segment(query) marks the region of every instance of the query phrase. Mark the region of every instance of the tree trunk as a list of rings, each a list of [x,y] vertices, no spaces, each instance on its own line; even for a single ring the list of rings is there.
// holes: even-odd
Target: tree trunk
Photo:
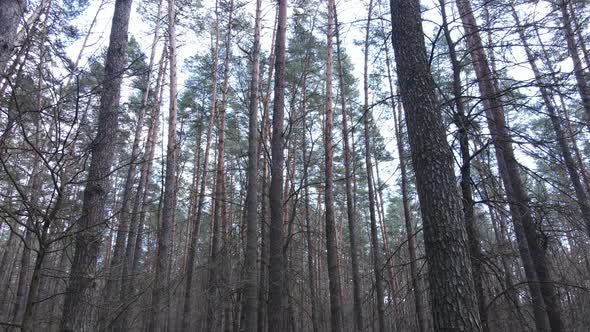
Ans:
[[[369,132],[369,91],[368,78],[369,44],[370,28],[373,5],[373,1],[371,0],[369,6],[364,47],[364,65],[363,88],[364,94],[363,117],[365,148],[365,159],[366,167],[369,205],[370,219],[370,228],[372,249],[373,269],[375,280],[375,285],[378,320],[378,331],[385,331],[384,293],[383,286],[382,264],[381,257],[381,251],[378,239],[377,220],[375,202],[375,194],[373,188],[373,169],[371,157],[371,148]]]
[[[189,245],[186,275],[185,299],[183,309],[183,316],[182,329],[185,330],[189,327],[190,314],[192,299],[191,294],[195,261],[196,259],[196,246],[199,236],[200,226],[205,200],[205,195],[209,165],[209,155],[211,144],[213,127],[217,109],[217,83],[218,73],[217,69],[218,59],[219,31],[218,26],[219,22],[218,3],[216,0],[215,7],[215,12],[216,18],[214,31],[215,39],[212,51],[212,76],[213,88],[211,100],[211,108],[207,132],[203,162],[203,167],[197,204],[197,212],[191,222],[193,228]]]
[[[471,158],[469,144],[469,131],[471,127],[471,121],[465,109],[462,93],[461,78],[462,67],[456,53],[455,43],[452,39],[451,34],[447,20],[444,0],[439,1],[443,23],[443,30],[445,38],[449,51],[449,57],[451,62],[453,75],[452,87],[454,104],[455,108],[454,121],[458,129],[457,133],[461,158],[460,172],[461,176],[460,182],[463,204],[463,211],[471,260],[473,271],[473,278],[478,304],[479,313],[483,332],[489,332],[487,312],[486,310],[487,300],[483,284],[483,270],[482,257],[479,232],[478,232],[474,210],[474,204],[473,193],[471,185]]]
[[[341,295],[340,274],[338,262],[338,250],[335,231],[335,222],[333,176],[333,144],[332,139],[333,117],[332,78],[333,68],[333,58],[332,53],[334,21],[334,0],[328,0],[327,4],[328,8],[328,15],[326,57],[326,76],[325,89],[326,97],[324,135],[325,163],[324,171],[325,173],[325,223],[329,284],[331,316],[331,330],[334,332],[342,331],[342,315],[341,310],[342,302]]]
[[[465,31],[467,44],[470,52],[485,110],[489,129],[492,136],[501,177],[504,183],[521,255],[525,269],[534,306],[546,309],[552,331],[561,331],[563,325],[557,295],[552,282],[544,253],[538,238],[536,227],[529,208],[529,198],[520,176],[502,106],[498,96],[497,83],[490,69],[479,32],[477,23],[469,0],[459,0],[457,5]],[[535,318],[538,330],[543,331],[548,330],[549,327],[542,316],[536,313]],[[539,287],[542,297],[539,296]]]
[[[162,221],[158,231],[158,250],[155,274],[155,283],[153,288],[151,306],[152,313],[149,326],[149,331],[161,331],[166,321],[166,314],[169,303],[168,285],[169,281],[170,265],[169,257],[170,253],[170,247],[172,240],[172,228],[174,224],[174,217],[176,206],[176,189],[177,181],[176,177],[177,169],[177,134],[176,130],[177,120],[177,83],[176,72],[177,68],[176,59],[175,6],[175,0],[168,0],[168,37],[169,49],[168,51],[170,71],[169,93],[170,103],[168,119],[168,130],[166,160],[165,185],[164,190],[162,208]]]
[[[544,103],[549,113],[549,115],[557,140],[558,146],[575,193],[577,203],[579,207],[586,226],[586,231],[590,236],[590,210],[588,198],[585,192],[572,155],[565,136],[561,123],[549,92],[545,87],[547,85],[544,81],[543,77],[536,63],[531,49],[522,29],[520,27],[518,30],[519,37],[526,54],[528,62],[532,69],[540,91]],[[517,26],[521,26],[520,20],[513,4],[511,4],[511,12]]]
[[[142,231],[146,216],[149,193],[148,186],[148,182],[151,176],[158,132],[161,101],[164,86],[163,82],[167,67],[167,44],[162,50],[156,82],[154,98],[150,118],[150,124],[147,135],[138,186],[136,192],[126,249],[123,274],[124,278],[121,291],[121,303],[125,303],[133,300],[136,277],[139,271],[139,263],[142,244]],[[123,330],[128,329],[129,320],[129,314],[128,310],[122,313],[119,319],[120,325]]]
[[[255,332],[257,328],[257,309],[258,304],[257,289],[257,254],[258,234],[257,230],[258,218],[257,212],[258,200],[258,137],[257,124],[259,93],[260,60],[261,0],[256,0],[256,12],[251,70],[249,110],[248,155],[248,183],[246,201],[246,233],[245,270],[244,286],[242,308],[242,315],[245,317],[243,331],[248,332]]]
[[[561,14],[561,19],[563,26],[562,28],[566,38],[568,52],[573,62],[574,68],[574,75],[579,93],[581,98],[581,103],[586,115],[585,123],[590,127],[590,86],[588,86],[587,78],[584,71],[583,64],[578,53],[578,49],[576,43],[570,15],[567,5],[572,0],[558,0],[557,5]]]
[[[273,117],[272,122],[270,203],[271,218],[270,223],[269,305],[268,322],[269,331],[280,331],[284,330],[283,319],[283,313],[284,309],[283,296],[284,272],[283,267],[283,195],[282,191],[283,181],[284,158],[283,143],[284,101],[285,77],[287,14],[287,0],[278,0],[278,22],[275,46],[275,71]]]
[[[336,4],[334,4],[334,14],[337,54],[338,72],[342,118],[343,161],[345,170],[345,180],[346,200],[350,250],[353,290],[353,300],[354,322],[355,331],[362,331],[364,327],[362,313],[362,307],[360,277],[358,258],[356,223],[354,204],[354,198],[352,186],[353,176],[351,164],[351,154],[349,145],[348,134],[349,131],[348,126],[346,100],[347,96],[343,70],[341,49],[340,32],[337,15]]]
[[[113,324],[110,322],[113,309],[117,310],[117,306],[121,304],[119,292],[122,286],[122,279],[128,277],[122,274],[124,272],[126,240],[129,236],[131,214],[130,207],[133,185],[135,181],[137,162],[139,157],[141,136],[143,129],[144,117],[147,106],[149,96],[151,75],[155,56],[157,43],[159,38],[160,20],[157,18],[147,71],[142,94],[141,104],[138,111],[136,124],[132,146],[131,155],[124,184],[124,188],[119,215],[119,224],[117,230],[115,244],[112,258],[110,266],[110,274],[107,278],[104,293],[106,309],[101,313],[100,322],[104,329],[104,324]],[[161,17],[161,13],[163,0],[159,0],[157,13],[157,17]]]
[[[96,264],[101,238],[102,228],[105,222],[105,201],[110,188],[109,176],[113,160],[115,141],[118,129],[118,115],[121,83],[123,73],[126,67],[127,38],[128,26],[132,0],[116,0],[109,45],[105,62],[105,71],[98,116],[98,126],[97,135],[91,146],[91,161],[84,196],[81,217],[76,223],[79,231],[76,237],[75,244],[76,251],[72,265],[62,316],[61,331],[77,331],[85,329],[87,315],[90,315],[87,298],[92,291],[95,274]]]
[[[228,316],[227,308],[228,298],[224,290],[219,286],[226,284],[227,274],[228,273],[226,263],[228,258],[221,254],[220,250],[223,246],[220,242],[220,235],[223,237],[221,240],[225,240],[227,224],[226,193],[225,160],[225,117],[227,106],[228,90],[229,70],[231,51],[231,38],[233,19],[233,0],[230,0],[228,22],[226,34],[225,53],[223,68],[222,101],[218,115],[217,148],[216,184],[214,197],[215,205],[213,216],[213,230],[209,263],[208,309],[207,322],[208,326],[205,330],[209,331],[220,328],[212,323],[217,321],[218,316]],[[218,315],[217,310],[222,310],[224,314]]]
[[[457,191],[451,152],[446,139],[446,134],[435,93],[435,84],[431,74],[427,59],[421,22],[419,0],[391,0],[391,9],[393,28],[392,40],[395,53],[400,90],[406,115],[408,131],[424,228],[424,236],[432,302],[431,304],[435,331],[481,331],[481,326],[472,279],[466,232],[461,209],[461,198]]]
[[[408,247],[409,262],[410,268],[410,276],[414,298],[414,306],[416,317],[416,326],[418,332],[423,332],[427,323],[425,320],[423,299],[420,288],[420,283],[418,279],[416,249],[416,241],[415,230],[412,221],[410,205],[410,200],[408,192],[408,182],[406,168],[406,157],[403,134],[402,115],[402,105],[398,102],[398,112],[396,113],[394,98],[394,92],[389,53],[389,48],[386,47],[386,59],[387,75],[390,92],[390,97],[392,101],[392,111],[394,122],[394,131],[396,139],[396,144],[398,152],[399,165],[401,181],[400,186],[402,197],[402,205],[404,216],[404,222]]]

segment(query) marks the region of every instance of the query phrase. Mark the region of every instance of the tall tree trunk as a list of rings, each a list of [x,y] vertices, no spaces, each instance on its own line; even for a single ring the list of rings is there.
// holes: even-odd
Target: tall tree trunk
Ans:
[[[90,314],[89,302],[87,298],[92,290],[92,286],[95,276],[96,263],[101,239],[102,228],[105,222],[105,201],[111,185],[109,178],[113,159],[116,136],[118,129],[118,117],[120,93],[122,76],[126,67],[127,35],[132,0],[116,0],[109,45],[105,62],[105,72],[98,115],[98,122],[97,135],[91,146],[91,160],[84,195],[81,217],[76,223],[78,231],[75,242],[75,253],[66,294],[62,317],[61,330],[66,331],[75,331],[84,330],[86,326],[86,316]]]
[[[302,85],[302,99],[301,103],[303,127],[302,142],[303,179],[304,193],[304,205],[305,231],[305,237],[307,245],[307,257],[308,279],[309,293],[310,299],[312,332],[320,332],[320,326],[318,320],[318,309],[316,283],[315,273],[316,269],[314,262],[314,247],[312,239],[312,228],[310,210],[309,185],[309,168],[311,151],[308,152],[306,133],[308,129],[307,108],[307,75],[305,75]]]
[[[287,14],[287,0],[278,0],[278,21],[275,45],[275,71],[273,117],[272,122],[270,203],[271,218],[270,225],[269,305],[268,320],[269,331],[282,331],[285,327],[283,323],[283,313],[284,309],[283,296],[284,275],[283,264],[283,196],[282,189],[283,183],[284,153],[283,149],[284,141],[283,134],[285,77]]]
[[[371,149],[369,127],[369,86],[368,81],[369,71],[368,73],[370,28],[373,5],[373,1],[371,0],[369,6],[364,47],[364,65],[363,88],[364,94],[363,117],[365,148],[365,159],[367,179],[370,219],[370,227],[372,250],[373,270],[375,278],[375,285],[378,320],[378,331],[385,331],[385,319],[383,282],[381,252],[381,246],[379,245],[378,236],[375,196],[373,185],[373,169],[371,157]]]
[[[222,102],[218,113],[217,150],[216,184],[214,197],[215,205],[213,216],[213,230],[209,263],[208,309],[207,322],[208,326],[206,330],[218,329],[220,328],[213,324],[218,316],[227,316],[227,306],[228,300],[227,293],[218,286],[225,284],[227,271],[226,262],[228,258],[220,255],[221,248],[225,246],[220,243],[220,236],[224,237],[221,240],[225,240],[227,225],[226,192],[225,161],[225,117],[227,106],[228,91],[229,71],[231,52],[231,39],[233,19],[233,0],[230,0],[229,9],[229,14],[226,35],[222,90]],[[217,310],[222,310],[224,314],[218,315]]]
[[[188,256],[186,275],[185,299],[183,309],[183,316],[182,329],[185,330],[189,327],[190,314],[192,299],[191,294],[195,261],[196,259],[196,246],[199,236],[200,226],[205,200],[205,195],[209,166],[209,155],[211,144],[213,127],[217,110],[217,84],[218,72],[217,68],[218,60],[219,30],[219,20],[218,3],[216,0],[215,7],[215,13],[216,17],[214,30],[215,40],[212,51],[212,76],[213,88],[211,100],[211,108],[207,132],[203,161],[203,167],[202,174],[200,178],[200,187],[198,197],[196,214],[192,220],[192,229],[191,239],[189,243]]]
[[[418,278],[416,248],[416,241],[415,230],[412,221],[410,205],[410,200],[408,192],[408,181],[406,167],[406,156],[404,143],[402,119],[402,104],[398,102],[398,112],[396,113],[394,98],[395,98],[393,84],[389,52],[389,48],[386,46],[386,61],[387,75],[392,105],[392,111],[394,122],[394,131],[396,139],[396,144],[398,152],[399,165],[401,181],[400,186],[402,197],[402,205],[404,216],[404,222],[408,247],[409,262],[410,268],[410,276],[414,298],[415,320],[418,332],[424,332],[427,323],[425,319],[423,299]]]
[[[329,283],[331,316],[331,331],[336,332],[343,331],[341,310],[342,302],[341,295],[340,274],[338,262],[338,250],[336,238],[335,223],[333,176],[333,144],[332,139],[333,117],[332,77],[333,69],[333,58],[332,54],[333,44],[334,14],[334,0],[328,0],[327,4],[328,8],[328,15],[326,57],[326,76],[325,89],[326,97],[324,135],[325,163],[324,171],[325,173],[325,224]]]
[[[456,187],[452,156],[446,138],[446,133],[436,98],[434,81],[430,72],[426,52],[420,14],[420,3],[416,0],[391,0],[391,10],[393,27],[392,37],[401,95],[406,115],[409,138],[424,229],[424,237],[432,301],[431,305],[435,331],[481,331],[481,326],[472,279],[466,232],[461,209],[461,199]]]
[[[257,328],[257,309],[258,304],[257,287],[257,275],[258,271],[257,260],[257,254],[258,234],[257,230],[258,218],[257,212],[258,200],[258,137],[257,124],[259,93],[260,59],[261,0],[256,0],[256,7],[253,51],[252,55],[249,110],[248,153],[248,183],[246,201],[246,238],[244,292],[243,291],[242,314],[245,319],[245,324],[242,330],[246,332],[255,332]]]
[[[271,84],[274,72],[275,52],[274,46],[276,39],[276,33],[278,22],[278,15],[275,15],[275,21],[271,40],[273,47],[271,47],[268,64],[268,72],[266,89],[262,104],[262,119],[260,140],[258,146],[259,163],[262,167],[261,184],[261,237],[260,268],[258,316],[258,332],[263,332],[267,331],[268,325],[268,304],[270,248],[270,233],[269,228],[265,226],[270,223],[270,212],[269,179],[270,163],[268,153],[268,144],[270,133],[270,126],[269,104],[271,92]]]
[[[486,310],[487,302],[483,282],[483,269],[480,237],[477,229],[473,195],[471,184],[471,158],[469,144],[469,131],[471,127],[471,121],[466,111],[462,94],[461,77],[462,68],[456,52],[455,43],[452,38],[447,19],[444,0],[439,0],[440,7],[443,23],[443,32],[449,51],[449,56],[451,63],[453,75],[452,87],[454,104],[455,108],[454,121],[458,129],[457,133],[461,158],[460,172],[461,176],[460,182],[463,204],[463,211],[471,260],[473,271],[473,278],[478,304],[479,313],[483,332],[489,332],[487,312]]]
[[[150,116],[150,122],[145,145],[139,181],[134,202],[132,217],[126,248],[124,269],[123,274],[124,278],[121,291],[121,303],[126,303],[133,300],[136,277],[139,271],[139,265],[142,243],[142,231],[146,216],[149,193],[148,186],[148,182],[152,174],[159,122],[161,103],[161,98],[164,86],[164,78],[168,63],[167,58],[167,44],[162,50],[156,82],[154,98]],[[119,319],[120,326],[122,330],[128,329],[129,322],[129,310],[124,310]]]
[[[149,331],[158,331],[162,330],[166,320],[165,314],[168,310],[169,300],[168,288],[170,269],[170,263],[169,258],[172,239],[172,228],[174,224],[174,216],[176,207],[177,163],[177,76],[176,50],[175,13],[175,0],[168,0],[168,51],[170,71],[169,93],[170,103],[168,118],[168,129],[166,159],[165,183],[162,207],[162,221],[158,231],[158,251],[151,305],[152,313],[149,326]]]
[[[490,69],[473,11],[469,0],[459,0],[457,5],[465,31],[467,44],[470,52],[485,110],[489,129],[491,133],[501,177],[504,183],[521,255],[525,269],[534,306],[545,307],[552,332],[561,331],[563,327],[557,294],[551,279],[547,260],[539,240],[536,227],[529,206],[529,198],[519,173],[518,164],[515,158],[510,136],[497,89],[497,83]],[[535,318],[538,330],[543,331],[548,330],[549,327],[541,316],[536,313]],[[539,287],[542,297],[539,296]]]
[[[16,293],[16,299],[12,314],[12,320],[15,322],[19,321],[24,313],[22,309],[26,309],[27,293],[29,290],[29,276],[31,257],[31,251],[33,243],[33,235],[37,235],[38,208],[42,186],[42,183],[40,175],[41,157],[38,152],[35,152],[31,173],[29,192],[29,203],[32,208],[28,209],[29,215],[26,222],[23,240],[23,250],[20,262],[20,268]],[[33,115],[35,123],[35,129],[33,137],[34,150],[39,151],[36,149],[43,148],[40,141],[41,121],[41,111],[43,106],[41,93],[43,86],[42,81],[40,78],[37,85],[37,90],[36,111]],[[38,64],[38,75],[42,75],[43,71],[42,64]],[[42,53],[41,58],[45,57],[44,47],[39,51]]]
[[[150,83],[159,36],[160,24],[160,19],[157,19],[154,34],[147,71],[147,75],[143,86],[141,103],[138,111],[136,124],[132,146],[131,155],[124,184],[124,188],[119,215],[119,224],[117,230],[115,244],[112,258],[110,266],[110,275],[107,277],[104,292],[105,304],[107,308],[101,313],[100,322],[104,329],[104,324],[109,324],[112,317],[112,310],[117,308],[120,303],[120,292],[122,285],[122,279],[128,277],[122,274],[124,270],[126,241],[129,236],[131,214],[130,207],[133,186],[136,176],[136,171],[140,150],[141,135],[143,131],[143,126],[150,90]],[[163,0],[159,0],[157,12],[157,18],[160,18],[162,9]]]
[[[340,28],[338,23],[336,3],[333,10],[334,15],[337,53],[338,71],[342,120],[343,159],[345,171],[345,184],[346,196],[347,216],[349,237],[353,290],[353,300],[354,322],[355,331],[362,331],[364,327],[362,313],[362,307],[360,277],[358,258],[356,223],[354,204],[354,198],[352,186],[353,177],[351,161],[351,155],[348,137],[348,127],[346,97],[347,96],[343,70],[340,35]]]

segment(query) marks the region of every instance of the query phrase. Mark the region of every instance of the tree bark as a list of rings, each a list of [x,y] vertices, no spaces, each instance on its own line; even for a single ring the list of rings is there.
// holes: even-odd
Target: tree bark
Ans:
[[[435,93],[435,84],[428,64],[421,22],[419,0],[391,0],[391,10],[393,26],[392,40],[395,53],[400,90],[406,116],[414,169],[416,173],[416,182],[424,228],[424,238],[430,285],[432,313],[435,331],[481,331],[481,325],[476,300],[469,257],[467,238],[461,207],[461,199],[456,187],[456,182],[452,164],[452,155],[446,140],[446,134]]]
[[[325,165],[324,169],[325,179],[325,228],[326,234],[328,270],[329,282],[330,301],[331,319],[331,330],[334,332],[342,331],[342,315],[341,311],[342,301],[341,296],[340,273],[338,262],[338,250],[336,238],[335,223],[333,176],[333,144],[332,139],[333,117],[332,77],[333,69],[333,57],[332,53],[333,45],[334,13],[334,0],[328,0],[327,4],[328,8],[328,16],[326,53],[325,110],[324,140],[325,158]]]
[[[271,172],[270,195],[270,212],[271,216],[270,225],[269,303],[268,324],[269,331],[281,331],[285,328],[283,320],[284,305],[283,300],[284,273],[283,266],[283,195],[282,191],[283,181],[284,157],[283,144],[284,101],[285,79],[287,12],[287,0],[278,0],[278,22],[275,46],[275,73],[271,149]]]
[[[132,219],[130,225],[130,229],[126,246],[125,261],[123,273],[125,277],[122,284],[121,295],[121,304],[133,299],[136,277],[139,271],[139,265],[142,243],[142,231],[146,216],[149,193],[148,186],[148,182],[152,173],[157,138],[157,134],[159,130],[159,122],[161,103],[161,98],[164,86],[164,78],[167,68],[167,45],[164,45],[159,63],[159,67],[156,82],[154,98],[150,116],[150,123],[147,135],[138,186],[136,190],[136,195],[132,212]],[[129,312],[125,309],[119,319],[120,325],[123,330],[127,329],[129,324]]]
[[[82,211],[80,219],[76,222],[79,232],[76,237],[75,244],[76,251],[72,265],[62,316],[61,331],[77,331],[85,329],[86,319],[90,309],[87,298],[92,290],[95,277],[96,264],[101,238],[102,228],[105,222],[105,201],[110,188],[109,176],[113,162],[114,144],[118,128],[118,120],[119,104],[122,76],[126,66],[127,38],[128,27],[132,0],[116,0],[109,45],[105,62],[105,73],[98,116],[98,126],[97,135],[91,146],[91,160],[84,195]]]
[[[474,206],[473,191],[471,185],[471,158],[469,144],[469,131],[471,127],[471,121],[466,111],[462,94],[461,77],[462,66],[459,60],[456,52],[455,43],[452,38],[447,19],[444,0],[439,1],[443,23],[443,30],[447,46],[448,46],[453,75],[452,87],[454,104],[455,108],[454,121],[458,129],[457,133],[461,158],[460,172],[461,176],[460,183],[463,205],[463,211],[471,260],[471,264],[473,269],[473,278],[478,304],[479,313],[483,332],[489,332],[487,312],[486,310],[487,300],[483,284],[483,266],[479,232],[478,232],[474,210]]]
[[[110,324],[112,309],[117,309],[116,307],[121,304],[119,292],[121,290],[123,279],[127,277],[124,272],[126,242],[129,235],[131,214],[130,207],[133,185],[135,181],[137,162],[139,157],[141,136],[143,129],[144,118],[147,106],[150,90],[150,83],[158,39],[159,39],[160,19],[157,19],[152,44],[145,82],[142,93],[142,100],[138,111],[136,124],[132,146],[131,155],[124,184],[124,188],[119,215],[119,224],[117,230],[114,249],[110,267],[110,274],[107,278],[104,293],[105,304],[107,308],[102,310],[100,322],[104,328],[104,324]],[[157,18],[161,17],[161,13],[163,0],[159,0],[157,14]]]
[[[248,183],[246,201],[246,229],[245,272],[242,308],[242,314],[245,318],[245,325],[242,330],[246,332],[255,332],[257,328],[257,312],[258,308],[257,283],[257,275],[258,271],[257,260],[257,253],[258,235],[257,231],[258,221],[257,209],[258,203],[258,137],[257,123],[259,94],[260,58],[261,0],[256,0],[256,12],[254,32],[254,40],[252,56],[249,109],[248,156]]]
[[[208,326],[206,330],[220,329],[214,324],[219,316],[228,317],[228,298],[226,292],[219,286],[225,284],[227,277],[227,257],[221,256],[222,241],[225,241],[227,225],[226,190],[225,163],[225,117],[227,106],[229,71],[231,51],[231,39],[233,19],[233,11],[234,1],[230,0],[226,35],[222,90],[222,102],[218,113],[217,150],[216,184],[214,197],[215,205],[213,215],[213,231],[211,245],[211,252],[209,262],[208,309],[207,322]],[[217,313],[218,309],[223,311],[222,316]]]

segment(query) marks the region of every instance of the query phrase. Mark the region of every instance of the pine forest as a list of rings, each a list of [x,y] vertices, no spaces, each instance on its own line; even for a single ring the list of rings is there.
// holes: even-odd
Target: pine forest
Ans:
[[[0,0],[0,331],[85,332],[133,331],[330,332],[590,332],[590,0]]]

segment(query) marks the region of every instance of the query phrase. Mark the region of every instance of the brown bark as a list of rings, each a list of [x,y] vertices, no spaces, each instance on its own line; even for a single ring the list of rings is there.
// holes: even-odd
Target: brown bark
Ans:
[[[61,329],[65,331],[85,330],[86,321],[85,316],[89,314],[90,307],[86,298],[92,290],[102,230],[105,220],[105,200],[110,188],[109,174],[113,162],[114,144],[118,127],[118,115],[121,83],[126,64],[127,38],[128,26],[132,0],[116,0],[109,45],[105,62],[105,73],[98,115],[98,126],[97,135],[91,146],[91,160],[84,195],[81,217],[76,223],[79,231],[75,241],[76,252],[74,258],[63,310]]]
[[[452,156],[446,138],[446,134],[435,93],[435,84],[429,68],[421,23],[419,0],[391,0],[391,9],[393,28],[392,40],[395,53],[400,90],[406,116],[408,132],[424,229],[424,238],[430,285],[431,303],[435,331],[481,331],[481,326],[471,274],[467,237],[461,209],[461,199],[456,187]]]

